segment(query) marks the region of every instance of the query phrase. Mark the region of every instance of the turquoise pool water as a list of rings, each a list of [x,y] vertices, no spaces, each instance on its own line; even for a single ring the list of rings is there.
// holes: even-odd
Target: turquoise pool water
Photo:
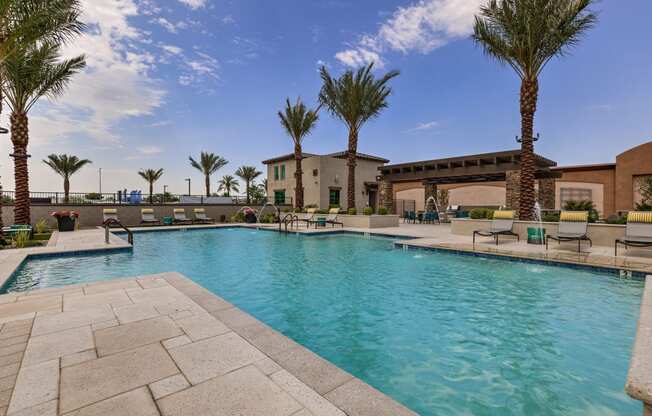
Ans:
[[[627,397],[623,390],[643,286],[642,282],[623,280],[611,274],[434,252],[394,250],[391,240],[341,234],[332,236],[286,236],[271,232],[235,229],[178,232],[155,232],[136,234],[134,252],[70,257],[35,259],[25,264],[7,290],[12,291],[167,271],[179,271],[423,415],[640,415],[640,405]]]

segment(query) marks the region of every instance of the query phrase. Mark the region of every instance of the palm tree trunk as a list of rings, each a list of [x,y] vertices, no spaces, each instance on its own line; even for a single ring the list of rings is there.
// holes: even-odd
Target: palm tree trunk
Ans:
[[[539,87],[537,78],[531,79],[524,78],[522,82],[520,94],[520,109],[522,122],[521,141],[521,172],[520,176],[519,205],[518,210],[520,220],[532,220],[534,216],[535,196],[535,175],[534,142],[533,136],[534,126],[534,117],[537,109],[538,91]]]
[[[153,182],[150,182],[149,185],[149,192],[150,198],[149,196],[150,204],[151,206],[153,203]]]
[[[352,129],[349,133],[348,153],[347,164],[348,168],[347,191],[347,201],[348,209],[354,208],[356,207],[355,198],[356,200],[355,187],[355,171],[357,159],[357,154],[358,132]]]
[[[27,154],[28,132],[28,118],[26,114],[22,113],[12,113],[11,118],[11,138],[14,145],[14,165],[15,189],[14,223],[19,224],[30,224],[29,178],[28,175]]]
[[[303,208],[304,202],[304,190],[302,180],[303,171],[302,170],[302,150],[300,144],[295,144],[295,153],[296,169],[295,176],[296,180],[295,193],[295,207],[301,209]]]
[[[206,196],[209,197],[210,197],[210,177],[209,175],[205,175],[205,182]]]
[[[249,204],[250,204],[250,193],[249,180],[246,180],[246,203]]]
[[[70,186],[69,179],[68,177],[64,177],[64,203],[69,203],[69,194]]]

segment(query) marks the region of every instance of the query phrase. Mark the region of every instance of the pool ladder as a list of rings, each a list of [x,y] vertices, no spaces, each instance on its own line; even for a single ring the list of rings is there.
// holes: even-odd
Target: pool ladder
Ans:
[[[110,233],[109,228],[110,230],[111,225],[114,225],[124,229],[128,236],[128,243],[133,246],[134,241],[133,238],[133,234],[131,230],[125,226],[119,221],[112,218],[107,220],[103,223],[105,230],[105,243],[108,244],[110,243]]]
[[[289,223],[292,228],[296,220],[298,224],[298,216],[292,213],[287,213],[283,218],[279,220],[279,232],[283,232],[283,225],[285,234],[289,233],[288,226]]]

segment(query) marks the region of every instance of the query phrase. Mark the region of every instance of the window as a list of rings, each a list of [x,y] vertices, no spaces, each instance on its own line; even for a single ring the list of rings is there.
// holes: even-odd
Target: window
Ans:
[[[574,188],[560,188],[560,202],[562,209],[568,201],[585,201],[592,200],[592,189]]]
[[[285,190],[276,190],[278,191],[274,191],[274,200],[276,205],[281,205],[285,204]]]
[[[274,166],[274,180],[278,181],[279,179],[279,166]]]
[[[281,165],[281,169],[280,174],[281,180],[284,180],[286,178],[286,174],[285,165]]]
[[[340,204],[340,189],[330,189],[329,192],[329,205],[332,206],[336,205],[339,206]]]
[[[317,177],[318,175],[318,169],[313,169],[313,177]]]

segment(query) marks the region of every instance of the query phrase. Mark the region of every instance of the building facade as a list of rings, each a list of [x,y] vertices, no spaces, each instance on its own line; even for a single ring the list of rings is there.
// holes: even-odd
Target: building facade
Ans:
[[[304,196],[304,206],[316,206],[321,209],[326,209],[332,206],[338,206],[344,209],[348,208],[347,203],[348,179],[347,155],[346,151],[325,155],[320,155],[304,153],[302,161]],[[375,208],[378,204],[378,192],[377,177],[379,169],[389,161],[380,157],[358,153],[356,172],[356,209],[360,211],[367,206]],[[277,199],[294,198],[296,183],[295,173],[297,169],[293,153],[262,161],[267,167],[267,193]]]
[[[449,205],[456,205],[468,209],[475,207],[505,207],[518,210],[520,167],[520,150],[508,151],[383,166],[379,168],[381,194],[380,198],[384,205],[396,212],[400,201],[414,201],[415,210],[423,210],[429,197],[435,195],[439,190],[448,192]],[[618,214],[634,209],[637,203],[641,202],[640,185],[646,178],[652,176],[652,141],[626,151],[616,157],[615,163],[560,167],[552,160],[536,155],[536,179],[535,186],[540,204],[543,209],[561,209],[568,200],[591,200],[602,217]]]

